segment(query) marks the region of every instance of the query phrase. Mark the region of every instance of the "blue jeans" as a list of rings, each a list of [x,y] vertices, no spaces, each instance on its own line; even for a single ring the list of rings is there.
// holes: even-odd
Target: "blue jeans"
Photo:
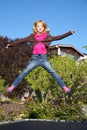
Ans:
[[[27,76],[28,73],[29,75],[29,71],[30,72],[34,69],[39,66],[41,66],[48,71],[57,82],[62,88],[67,85],[65,85],[65,84],[55,71],[52,67],[51,64],[50,64],[46,54],[42,54],[44,55],[32,55],[32,57],[28,64],[22,73],[20,74],[19,75],[13,82],[12,85],[14,85],[16,87],[19,85],[26,75]]]

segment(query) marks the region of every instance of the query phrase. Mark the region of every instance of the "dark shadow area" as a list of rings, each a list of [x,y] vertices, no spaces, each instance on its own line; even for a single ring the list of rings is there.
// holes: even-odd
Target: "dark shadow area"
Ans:
[[[19,121],[5,122],[0,123],[0,130],[87,130],[87,121],[82,122],[76,121],[78,122],[73,122],[71,121],[72,122],[68,121],[70,122],[62,121],[58,122],[60,121],[53,121],[39,120],[22,120],[24,121]]]

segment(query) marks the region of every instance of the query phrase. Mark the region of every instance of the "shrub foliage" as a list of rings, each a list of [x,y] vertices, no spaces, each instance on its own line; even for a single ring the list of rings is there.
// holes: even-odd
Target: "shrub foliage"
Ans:
[[[33,99],[28,102],[26,102],[26,110],[21,113],[24,114],[23,118],[32,118],[49,119],[68,120],[82,120],[87,118],[82,110],[83,105],[87,103],[87,62],[81,62],[79,63],[75,62],[73,58],[63,57],[54,56],[49,59],[53,67],[62,79],[66,84],[67,86],[71,88],[71,93],[68,94],[64,92],[49,73],[41,67],[39,67],[33,70],[30,74],[26,76],[24,81],[21,83],[19,88],[15,90],[13,96],[16,97],[15,93],[21,94],[21,90],[23,93],[23,88],[26,88],[27,84],[32,90],[32,98]],[[27,64],[30,58],[30,50],[29,46],[25,44],[11,48],[6,49],[5,47],[8,43],[9,38],[6,38],[0,37],[0,90],[3,94],[6,91],[5,86],[8,86],[16,77],[23,69]]]

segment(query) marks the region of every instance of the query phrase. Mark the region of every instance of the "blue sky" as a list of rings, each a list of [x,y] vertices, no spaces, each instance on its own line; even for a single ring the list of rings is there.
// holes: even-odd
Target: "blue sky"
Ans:
[[[76,33],[73,35],[64,39],[51,43],[54,44],[71,44],[75,46],[76,48],[82,52],[87,53],[87,50],[84,49],[83,46],[87,45],[87,0],[42,0],[44,1],[40,0],[0,0],[0,35],[5,37],[6,36],[12,39],[25,37],[31,34],[32,32],[32,28],[34,21],[39,20],[39,19],[44,20],[47,24],[49,26],[51,35],[60,35],[69,31],[70,30],[75,30]]]

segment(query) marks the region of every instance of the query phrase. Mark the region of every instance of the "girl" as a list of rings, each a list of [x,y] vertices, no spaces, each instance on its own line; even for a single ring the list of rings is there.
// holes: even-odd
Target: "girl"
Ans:
[[[19,76],[13,81],[11,85],[8,89],[7,91],[10,92],[16,88],[21,82],[27,74],[35,68],[39,66],[41,66],[48,71],[61,87],[65,92],[69,92],[71,91],[62,80],[52,67],[48,60],[47,55],[47,49],[53,40],[54,41],[59,40],[64,38],[68,36],[73,34],[75,32],[72,30],[62,35],[58,36],[51,36],[49,32],[50,32],[48,27],[46,23],[45,22],[41,20],[38,20],[34,22],[33,27],[33,33],[28,36],[29,37],[22,38],[12,43],[9,43],[6,47],[6,48],[21,44],[28,42],[31,44],[32,48],[32,57],[30,61],[29,62],[29,63],[21,74],[19,74]]]

